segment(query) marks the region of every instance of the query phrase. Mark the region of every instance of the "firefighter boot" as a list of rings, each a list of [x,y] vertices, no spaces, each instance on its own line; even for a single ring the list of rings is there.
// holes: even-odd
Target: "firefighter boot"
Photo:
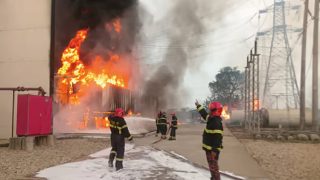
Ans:
[[[119,169],[123,169],[123,166],[122,161],[116,161],[115,167],[116,165],[116,171],[121,170]]]
[[[113,167],[113,162],[116,155],[116,153],[115,152],[111,152],[109,156],[108,166],[111,167]]]
[[[108,164],[109,167],[113,167],[113,163],[109,161]]]

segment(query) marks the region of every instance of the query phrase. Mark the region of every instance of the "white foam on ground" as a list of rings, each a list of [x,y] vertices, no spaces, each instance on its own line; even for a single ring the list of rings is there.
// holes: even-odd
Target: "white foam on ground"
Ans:
[[[126,150],[124,162],[124,169],[117,171],[113,168],[107,167],[108,157],[110,152],[110,148],[108,148],[90,155],[90,159],[82,161],[64,164],[52,167],[39,171],[36,177],[42,177],[54,180],[66,180],[64,179],[73,180],[93,180],[97,179],[110,180],[119,179],[123,180],[136,179],[157,179],[158,177],[162,178],[164,175],[166,179],[178,179],[193,180],[210,179],[210,174],[208,170],[196,167],[184,160],[182,162],[180,154],[179,158],[175,158],[173,153],[173,155],[163,151],[159,151],[151,148],[142,146],[136,147],[132,144],[126,144]],[[231,179],[222,175],[222,180],[227,180]]]

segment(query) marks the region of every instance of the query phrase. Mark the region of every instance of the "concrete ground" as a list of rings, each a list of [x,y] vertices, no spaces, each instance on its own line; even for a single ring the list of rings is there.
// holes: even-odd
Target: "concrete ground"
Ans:
[[[160,138],[152,135],[141,138],[135,138],[135,144],[138,146],[142,146],[149,145],[153,147],[158,149],[163,150],[170,152],[172,151],[183,156],[195,164],[204,167],[208,167],[204,152],[201,147],[202,145],[202,132],[206,124],[183,124],[185,125],[180,125],[177,131],[177,140],[175,141],[162,140],[154,144],[151,144]],[[221,171],[225,171],[230,172],[248,179],[260,180],[265,179],[270,179],[267,174],[248,153],[245,148],[231,133],[225,126],[223,144],[224,148],[220,155],[219,163]]]

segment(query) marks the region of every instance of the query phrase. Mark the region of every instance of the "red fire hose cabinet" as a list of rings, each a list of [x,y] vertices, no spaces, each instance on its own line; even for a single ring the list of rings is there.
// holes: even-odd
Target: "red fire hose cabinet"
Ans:
[[[50,97],[44,96],[40,96],[25,94],[21,95],[18,95],[17,112],[17,125],[16,132],[18,136],[41,135],[47,135],[52,134],[52,101]]]

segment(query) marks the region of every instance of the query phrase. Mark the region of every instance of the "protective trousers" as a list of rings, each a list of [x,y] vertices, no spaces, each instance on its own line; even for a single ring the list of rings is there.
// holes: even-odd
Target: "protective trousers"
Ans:
[[[166,137],[167,129],[167,125],[165,124],[160,124],[159,127],[159,129],[163,139],[167,138]]]
[[[176,139],[175,135],[176,137],[176,128],[172,127],[171,128],[170,135],[170,139],[175,140]]]
[[[156,132],[157,134],[160,133],[160,129],[158,123],[156,126]]]
[[[114,159],[116,159],[116,163],[115,164],[116,170],[122,169],[123,167],[123,162],[125,147],[125,140],[123,135],[115,134],[111,134],[111,144],[112,148],[109,157],[109,166],[112,166],[113,164]]]
[[[219,156],[219,152],[213,151],[206,151],[206,156],[209,167],[209,168],[211,175],[211,180],[220,180],[220,175],[218,163]]]

